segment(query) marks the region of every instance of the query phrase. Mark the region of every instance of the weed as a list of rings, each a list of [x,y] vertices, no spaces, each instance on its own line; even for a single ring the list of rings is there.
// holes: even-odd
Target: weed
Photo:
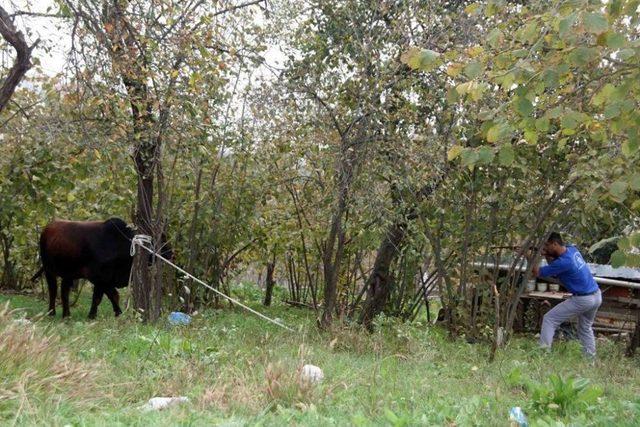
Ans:
[[[548,383],[542,383],[524,378],[520,368],[516,368],[507,376],[507,382],[514,387],[521,387],[528,395],[531,408],[541,414],[555,414],[566,415],[573,412],[589,411],[598,403],[598,399],[603,393],[601,388],[591,385],[589,379],[569,377],[565,378],[555,373],[550,375]]]

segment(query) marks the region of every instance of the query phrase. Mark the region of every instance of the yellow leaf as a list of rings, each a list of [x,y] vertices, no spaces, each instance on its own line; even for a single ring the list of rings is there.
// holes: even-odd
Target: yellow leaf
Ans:
[[[449,161],[451,161],[458,157],[462,152],[464,149],[462,146],[458,145],[454,145],[448,150],[447,157]]]
[[[478,3],[473,3],[465,7],[464,11],[469,15],[474,15],[478,12],[480,8],[480,4]]]
[[[463,64],[459,63],[452,63],[447,67],[446,72],[449,76],[454,77],[458,76],[461,72],[463,68]]]

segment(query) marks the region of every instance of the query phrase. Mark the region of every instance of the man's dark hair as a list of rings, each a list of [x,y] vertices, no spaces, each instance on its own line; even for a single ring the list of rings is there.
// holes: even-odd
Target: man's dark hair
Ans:
[[[557,243],[562,246],[564,243],[561,236],[558,232],[552,232],[549,236],[547,240],[548,243]]]

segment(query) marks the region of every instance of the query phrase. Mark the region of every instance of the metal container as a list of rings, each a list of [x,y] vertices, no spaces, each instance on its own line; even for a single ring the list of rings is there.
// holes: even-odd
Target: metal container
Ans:
[[[540,283],[537,283],[537,290],[540,292],[546,292],[547,290],[547,283],[542,282],[538,282]]]
[[[559,292],[559,285],[557,284],[550,284],[549,286],[549,290],[553,292]]]
[[[531,292],[535,291],[536,287],[536,280],[534,279],[527,281],[526,288],[527,292]]]

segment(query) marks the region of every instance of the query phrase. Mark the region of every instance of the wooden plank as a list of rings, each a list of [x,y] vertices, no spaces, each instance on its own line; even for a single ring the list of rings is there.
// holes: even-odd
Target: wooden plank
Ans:
[[[603,301],[610,301],[623,303],[631,305],[640,306],[640,299],[621,297],[611,297],[603,296]]]
[[[629,322],[635,323],[635,316],[631,313],[618,313],[610,311],[598,311],[596,317],[602,319],[602,318],[609,319],[621,320]]]
[[[553,292],[549,291],[545,292],[535,291],[530,292],[522,295],[523,298],[542,299],[554,299],[561,300],[569,298],[571,295],[570,293],[560,292]]]

